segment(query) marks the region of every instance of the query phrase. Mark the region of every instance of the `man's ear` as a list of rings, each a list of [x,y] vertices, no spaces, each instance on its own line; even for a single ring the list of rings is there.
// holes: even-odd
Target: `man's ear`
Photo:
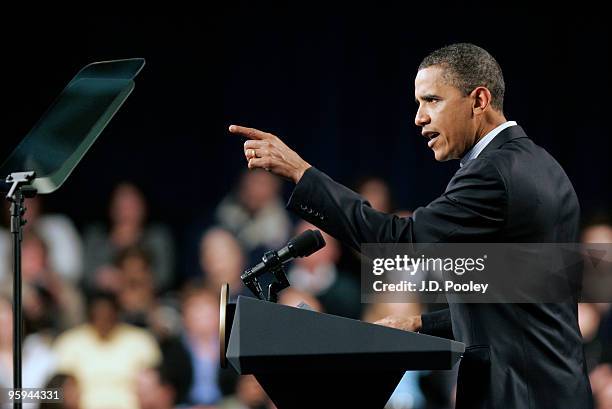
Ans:
[[[474,89],[470,94],[473,100],[473,115],[479,115],[483,113],[490,106],[492,98],[490,91],[485,87],[481,86]]]

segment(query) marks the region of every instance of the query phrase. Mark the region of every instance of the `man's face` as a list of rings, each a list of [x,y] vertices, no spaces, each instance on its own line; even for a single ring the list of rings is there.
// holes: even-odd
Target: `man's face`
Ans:
[[[436,161],[445,161],[451,159],[459,159],[473,146],[476,136],[476,123],[472,110],[473,98],[464,95],[456,88],[446,83],[443,77],[443,69],[438,66],[433,66],[418,71],[415,81],[415,98],[419,106],[415,119],[415,124],[422,128],[422,133],[428,140],[428,145],[434,152]]]

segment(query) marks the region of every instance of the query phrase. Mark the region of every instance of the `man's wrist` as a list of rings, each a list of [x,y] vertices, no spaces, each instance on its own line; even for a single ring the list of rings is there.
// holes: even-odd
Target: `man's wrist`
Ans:
[[[297,170],[293,180],[296,185],[301,179],[306,171],[310,168],[311,168],[311,165],[306,162],[305,161],[303,166],[302,166]]]
[[[415,317],[415,332],[420,332],[422,328],[422,317],[423,316],[419,315]]]

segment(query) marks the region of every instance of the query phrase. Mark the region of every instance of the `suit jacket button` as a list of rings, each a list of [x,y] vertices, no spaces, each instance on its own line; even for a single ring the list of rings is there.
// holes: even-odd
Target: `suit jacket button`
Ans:
[[[300,207],[300,209],[304,211],[304,209],[305,211],[307,207],[305,205],[301,204]]]
[[[308,208],[308,214],[312,214],[313,213],[313,209],[312,208]]]

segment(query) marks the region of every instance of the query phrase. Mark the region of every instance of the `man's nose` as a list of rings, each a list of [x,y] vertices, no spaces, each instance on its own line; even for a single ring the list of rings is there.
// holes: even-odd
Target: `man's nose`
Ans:
[[[415,118],[415,125],[422,127],[426,125],[430,122],[430,118],[420,107],[417,111]]]

